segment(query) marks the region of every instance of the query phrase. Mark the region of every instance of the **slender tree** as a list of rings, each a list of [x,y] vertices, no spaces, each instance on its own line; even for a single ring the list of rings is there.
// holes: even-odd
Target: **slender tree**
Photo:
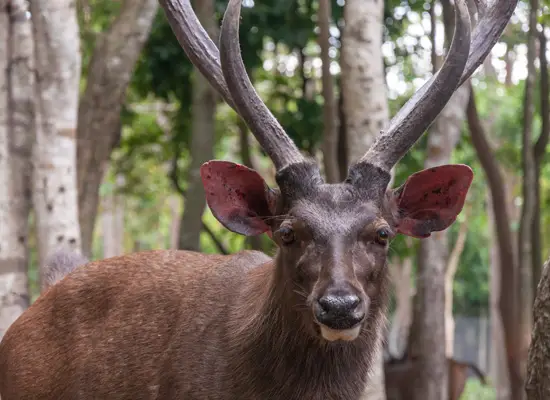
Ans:
[[[339,180],[339,172],[337,148],[338,142],[338,133],[336,129],[337,115],[337,107],[334,91],[334,80],[331,73],[330,42],[331,0],[319,0],[318,20],[319,32],[319,44],[321,49],[322,71],[322,92],[324,101],[323,110],[324,135],[323,142],[323,154],[324,168],[327,182],[334,183]]]
[[[76,2],[67,0],[30,1],[34,35],[37,83],[36,102],[37,121],[36,130],[36,145],[33,153],[34,169],[34,185],[33,198],[36,215],[39,256],[42,264],[48,254],[60,245],[65,245],[77,250],[81,249],[81,241],[78,214],[76,168],[76,138],[81,60],[79,30],[76,13]]]
[[[534,210],[532,230],[532,256],[533,283],[532,287],[536,288],[541,277],[542,259],[542,235],[540,223],[541,217],[541,206],[540,179],[543,160],[548,142],[550,138],[550,101],[549,97],[550,91],[550,87],[548,75],[548,62],[546,54],[547,46],[547,40],[543,24],[539,34],[540,82],[540,113],[542,121],[540,134],[533,148],[535,180],[533,195],[535,197],[534,202]]]
[[[0,235],[0,339],[11,324],[25,309],[29,303],[27,280],[28,249],[28,223],[30,208],[30,149],[33,131],[34,118],[33,97],[34,84],[33,67],[33,47],[32,32],[27,3],[21,0],[2,3],[0,9],[0,86],[0,188]]]
[[[342,35],[341,66],[342,71],[343,111],[345,115],[347,150],[350,162],[356,161],[365,153],[381,130],[386,126],[389,120],[389,111],[387,101],[387,92],[385,84],[385,74],[382,53],[384,2],[380,1],[352,0],[347,0],[344,7],[345,28]],[[386,399],[382,351],[380,351],[376,360],[371,379],[363,397],[370,400]]]
[[[532,135],[535,110],[534,93],[537,77],[535,62],[537,55],[537,14],[539,6],[538,0],[529,0],[529,29],[527,37],[527,75],[525,83],[525,88],[523,109],[522,156],[522,194],[523,200],[518,237],[518,261],[520,284],[519,299],[521,306],[521,319],[522,331],[522,349],[528,349],[532,320],[531,310],[534,296],[534,291],[532,273],[533,273],[532,234],[533,219],[535,215],[536,200],[534,187],[537,183],[536,170]]]
[[[158,0],[125,0],[117,17],[106,31],[98,35],[86,77],[86,87],[81,100],[78,112],[78,138],[77,142],[78,164],[78,201],[83,253],[90,256],[99,199],[99,187],[103,179],[111,153],[118,142],[121,130],[120,113],[126,96],[126,92],[135,65],[147,38],[153,21],[158,9]]]
[[[187,179],[188,183],[184,205],[184,209],[180,229],[179,248],[189,250],[199,250],[200,244],[200,234],[203,226],[202,217],[206,204],[202,182],[200,176],[200,168],[203,163],[213,158],[216,102],[217,98],[216,92],[198,70],[194,68],[193,85],[192,114],[191,161],[189,167]],[[194,3],[197,16],[214,41],[217,34],[217,29],[214,18],[214,0],[201,0]]]
[[[449,256],[448,231],[435,233],[421,242],[418,259],[417,288],[415,299],[415,329],[410,347],[411,355],[419,358],[420,371],[414,386],[415,396],[418,400],[438,400],[445,397],[448,392],[448,376],[447,359],[448,353],[446,319],[446,310],[449,306],[448,294],[452,296],[452,280],[446,272]],[[450,163],[453,150],[459,142],[469,94],[469,84],[464,84],[456,91],[429,130],[424,168],[430,168]],[[442,0],[446,47],[449,47],[454,29],[454,13],[453,6],[449,0]],[[435,52],[435,42],[432,42],[432,52]],[[436,56],[432,54],[432,61],[438,60]],[[435,31],[431,38],[435,41]],[[433,65],[435,71],[438,65]]]

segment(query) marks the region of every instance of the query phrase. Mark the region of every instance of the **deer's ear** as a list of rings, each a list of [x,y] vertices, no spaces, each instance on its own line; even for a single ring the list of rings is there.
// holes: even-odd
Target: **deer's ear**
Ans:
[[[470,185],[473,179],[473,171],[467,165],[445,165],[428,169],[415,173],[408,178],[404,185],[393,192],[397,204],[399,215],[397,231],[406,235],[419,238],[429,237],[432,232],[444,230],[451,225],[462,210]]]
[[[270,233],[271,228],[267,222],[274,213],[277,196],[276,192],[270,189],[260,175],[254,170],[242,165],[224,161],[209,161],[201,166],[200,171],[207,202],[214,216],[228,229],[234,232],[248,236],[254,236],[266,232]]]

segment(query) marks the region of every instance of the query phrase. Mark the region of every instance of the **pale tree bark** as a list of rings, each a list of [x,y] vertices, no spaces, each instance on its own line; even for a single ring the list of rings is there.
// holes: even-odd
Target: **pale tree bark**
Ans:
[[[9,58],[3,55],[0,59],[0,187],[6,188],[0,192],[0,292],[2,296],[0,314],[0,337],[4,334],[6,330],[17,317],[22,310],[17,309],[13,310],[12,302],[10,296],[13,277],[17,270],[11,254],[10,243],[12,234],[11,201],[11,190],[5,190],[10,188],[11,184],[9,156],[9,112],[8,108],[9,100],[9,78],[7,74]],[[7,55],[9,46],[9,14],[4,3],[0,10],[0,54]]]
[[[508,48],[504,56],[506,74],[505,75],[505,85],[506,87],[510,87],[514,84],[512,79],[514,71],[515,58],[515,52],[512,46],[508,46]]]
[[[522,158],[522,170],[523,174],[522,187],[522,193],[523,201],[518,236],[518,265],[520,272],[520,289],[519,294],[521,311],[520,312],[521,317],[518,321],[521,325],[521,345],[520,350],[527,349],[530,341],[532,321],[531,311],[534,297],[533,279],[532,244],[532,229],[536,203],[535,193],[535,187],[537,183],[535,158],[534,157],[532,132],[535,109],[534,104],[534,93],[537,76],[535,61],[537,54],[537,14],[539,6],[538,0],[530,0],[529,21],[529,28],[527,44],[527,76],[525,84],[523,111]],[[520,367],[522,381],[524,378],[526,358],[522,355]],[[518,388],[515,394],[521,397],[513,397],[519,399],[524,398],[523,389],[521,395]]]
[[[103,207],[102,206],[103,244],[103,258],[108,258],[118,256],[124,254],[124,208],[123,197],[115,190],[122,185],[123,177],[117,175],[115,189],[114,191],[105,195],[102,199]]]
[[[323,161],[326,178],[328,183],[335,183],[339,181],[339,172],[337,148],[338,142],[338,133],[336,129],[337,115],[337,111],[334,90],[334,80],[332,76],[330,68],[331,64],[330,52],[330,26],[332,10],[331,9],[331,0],[319,0],[318,20],[319,32],[319,43],[321,51],[322,69],[322,92],[324,100],[323,111],[324,134],[323,143]]]
[[[184,210],[181,223],[179,245],[180,249],[200,251],[200,234],[203,227],[202,217],[206,204],[203,186],[200,176],[200,168],[203,163],[213,158],[214,135],[215,127],[216,93],[199,71],[195,67],[193,79],[192,114],[191,161],[189,167],[187,180],[188,184],[184,204]],[[217,36],[217,29],[214,19],[214,0],[201,0],[195,2],[195,10],[199,19],[214,41]]]
[[[470,208],[468,207],[464,212],[464,216],[463,220],[460,224],[458,235],[453,248],[448,259],[445,274],[445,333],[446,341],[445,350],[446,358],[453,358],[454,352],[454,335],[455,323],[453,315],[453,287],[454,279],[466,241],[468,230],[468,225],[466,222],[469,215]]]
[[[347,0],[344,7],[345,28],[342,35],[341,63],[342,73],[343,109],[345,116],[345,127],[349,161],[356,162],[369,148],[378,134],[388,124],[389,116],[383,59],[382,54],[384,2],[377,0]],[[366,389],[362,399],[375,400],[386,398],[384,378],[383,352],[379,351]]]
[[[145,43],[158,8],[158,0],[125,0],[117,17],[108,30],[98,36],[93,54],[88,68],[87,85],[78,110],[78,199],[80,210],[80,220],[83,253],[89,257],[91,249],[99,199],[99,186],[104,176],[109,158],[120,137],[120,113],[135,64]]]
[[[12,0],[8,5],[3,3],[0,9],[0,54],[4,55],[0,59],[0,187],[4,188],[0,194],[0,339],[11,324],[29,305],[27,272],[28,260],[28,225],[31,206],[31,153],[34,130],[34,67],[32,27],[27,2],[23,0]]]
[[[533,320],[534,324],[531,342],[528,355],[526,387],[527,397],[528,400],[545,400],[550,398],[550,365],[550,260],[547,260],[543,268],[540,282],[537,289],[533,312]]]
[[[181,201],[182,197],[174,195],[169,197],[169,203],[171,219],[169,234],[169,248],[174,250],[178,248],[179,236],[180,225],[181,219]]]
[[[81,59],[78,22],[76,16],[75,2],[67,0],[52,0],[50,1],[32,1],[30,4],[33,22],[37,83],[36,106],[36,143],[33,154],[34,167],[33,192],[34,209],[36,214],[38,249],[40,265],[53,250],[62,245],[79,251],[81,246],[78,211],[76,172],[76,135]]]
[[[387,90],[385,84],[385,74],[381,49],[382,44],[384,2],[377,0],[347,0],[344,9],[345,27],[342,38],[341,60],[343,97],[349,159],[351,163],[357,161],[369,148],[380,131],[386,128],[389,117],[389,111],[387,101]]]
[[[448,396],[449,389],[447,361],[447,336],[446,309],[449,305],[446,292],[450,290],[452,296],[452,280],[449,280],[446,270],[449,257],[448,231],[432,233],[434,234],[420,242],[417,288],[415,299],[415,330],[412,337],[411,355],[418,358],[420,369],[414,388],[414,397],[419,400],[441,400]],[[449,163],[454,149],[459,141],[469,95],[469,84],[465,84],[457,90],[429,129],[426,156],[424,167],[431,168]],[[450,1],[441,1],[445,26],[445,38],[448,45],[452,36],[453,27],[452,18],[454,14]]]
[[[414,292],[412,281],[413,257],[407,257],[400,261],[392,261],[390,265],[390,275],[394,290],[396,301],[396,309],[392,319],[390,331],[388,337],[388,350],[392,358],[400,359],[406,354],[410,328],[413,314],[412,303]]]

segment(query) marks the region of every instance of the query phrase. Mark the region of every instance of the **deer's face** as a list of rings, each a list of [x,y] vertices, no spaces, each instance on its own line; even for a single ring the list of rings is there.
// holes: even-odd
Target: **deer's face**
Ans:
[[[278,262],[283,280],[292,284],[290,294],[296,310],[300,310],[306,326],[327,340],[353,340],[358,336],[370,312],[378,312],[380,301],[383,296],[386,277],[386,260],[389,242],[395,234],[394,219],[386,203],[365,199],[359,191],[349,184],[326,185],[318,185],[307,197],[296,199],[274,228],[273,237],[280,249]]]
[[[209,206],[218,220],[230,230],[247,235],[269,234],[280,248],[276,259],[280,283],[292,305],[292,309],[302,319],[307,330],[329,341],[341,340],[354,341],[364,329],[368,329],[369,317],[379,312],[383,303],[387,278],[386,261],[390,240],[398,233],[420,238],[430,236],[431,232],[445,229],[454,221],[461,210],[473,176],[471,169],[462,165],[448,165],[422,171],[411,176],[403,186],[394,190],[386,190],[389,177],[369,168],[359,173],[350,172],[351,178],[340,184],[324,184],[317,170],[307,164],[297,165],[277,176],[280,190],[271,190],[256,172],[240,165],[221,161],[212,161],[203,165],[201,173]]]

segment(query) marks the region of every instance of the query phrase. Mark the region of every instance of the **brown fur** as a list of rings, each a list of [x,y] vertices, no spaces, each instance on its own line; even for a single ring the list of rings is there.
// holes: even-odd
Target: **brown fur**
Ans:
[[[373,352],[377,345],[387,301],[388,275],[386,260],[389,241],[380,239],[380,231],[388,239],[395,235],[402,209],[398,210],[394,193],[380,190],[389,180],[389,174],[365,165],[358,165],[345,183],[328,185],[322,182],[318,168],[311,163],[291,165],[277,173],[279,191],[274,192],[273,215],[259,217],[251,207],[252,218],[264,218],[279,249],[273,260],[259,252],[244,252],[229,256],[210,255],[181,251],[158,251],[144,252],[93,262],[74,270],[75,263],[66,263],[68,275],[49,289],[9,328],[0,345],[0,394],[3,400],[36,399],[121,399],[252,400],[275,399],[302,400],[358,400],[366,384]],[[359,299],[358,306],[325,322],[319,322],[319,303],[327,293],[339,304],[351,295]],[[334,340],[333,332],[323,333],[323,329],[346,330],[348,322],[356,334],[345,340]],[[228,223],[248,224],[246,214],[226,214]],[[284,230],[292,232],[293,241],[285,240]],[[231,181],[222,187],[230,188]]]
[[[416,378],[416,374],[419,369],[416,365],[417,360],[406,359],[400,360],[393,360],[385,364],[385,381],[387,397],[388,400],[406,400],[410,398]],[[449,371],[449,391],[448,400],[459,400],[464,390],[468,377],[468,370],[471,368],[483,385],[487,384],[485,376],[479,368],[472,363],[462,362],[448,358],[447,363]]]
[[[365,385],[386,304],[388,280],[386,264],[387,247],[373,243],[377,226],[394,224],[393,205],[386,200],[377,204],[349,185],[319,185],[278,208],[287,211],[273,220],[274,239],[281,247],[274,260],[259,252],[244,252],[231,256],[206,255],[181,251],[150,251],[94,262],[75,270],[39,298],[9,329],[0,345],[0,393],[3,400],[30,399],[116,398],[121,399],[169,399],[255,400],[260,399],[319,400],[358,400]],[[363,300],[367,314],[357,339],[350,342],[328,342],[319,335],[319,327],[314,321],[311,305],[323,291],[336,286],[355,291]],[[281,244],[277,229],[286,223],[296,229],[297,242],[287,246]]]

